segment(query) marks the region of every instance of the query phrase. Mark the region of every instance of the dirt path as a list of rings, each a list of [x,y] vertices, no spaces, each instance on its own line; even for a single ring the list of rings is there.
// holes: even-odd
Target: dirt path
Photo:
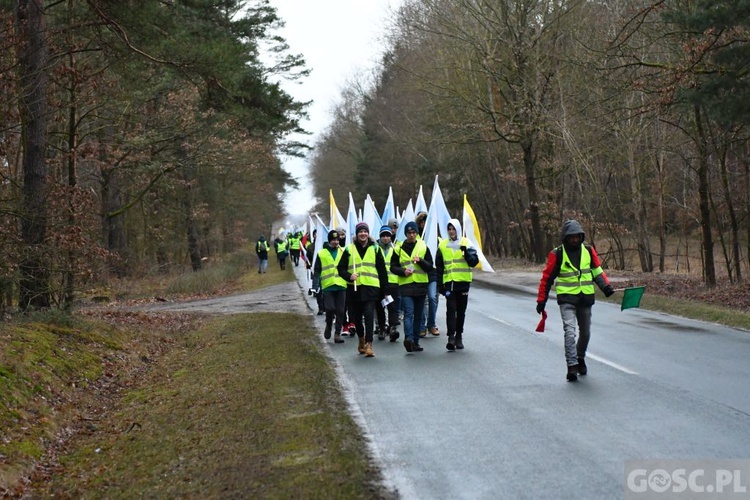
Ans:
[[[131,310],[144,311],[174,311],[210,314],[235,314],[269,312],[277,312],[303,314],[309,314],[310,310],[302,295],[302,291],[297,281],[293,281],[242,294],[220,297],[209,299],[184,302],[174,302],[154,303],[132,307]]]

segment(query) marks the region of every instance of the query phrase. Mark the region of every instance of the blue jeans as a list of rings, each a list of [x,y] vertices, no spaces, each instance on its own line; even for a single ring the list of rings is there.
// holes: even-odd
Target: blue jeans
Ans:
[[[420,326],[419,331],[426,331],[425,327],[430,328],[436,327],[436,317],[438,304],[437,281],[430,281],[428,285],[427,304],[428,308],[423,308],[423,312],[420,316]]]
[[[426,296],[423,295],[414,297],[408,296],[402,296],[401,299],[404,309],[404,336],[415,344],[419,344],[419,331],[414,329],[420,324],[415,320],[422,317]]]
[[[267,256],[265,259],[260,257],[259,256],[258,269],[259,273],[261,272],[265,273],[267,271],[268,261]]]

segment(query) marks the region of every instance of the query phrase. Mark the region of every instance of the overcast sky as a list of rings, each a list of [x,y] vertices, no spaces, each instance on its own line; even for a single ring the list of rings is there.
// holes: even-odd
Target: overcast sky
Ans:
[[[299,101],[314,101],[308,109],[309,119],[301,125],[313,134],[304,140],[311,144],[330,123],[332,108],[337,101],[346,82],[358,74],[367,72],[376,66],[384,47],[382,38],[389,9],[394,9],[402,0],[272,0],[271,2],[286,25],[280,34],[288,41],[291,53],[303,55],[312,74],[298,83],[284,84],[284,89]],[[307,159],[284,158],[284,167],[303,185],[302,189],[288,194],[286,200],[287,212],[292,215],[306,213],[315,204],[307,173]]]

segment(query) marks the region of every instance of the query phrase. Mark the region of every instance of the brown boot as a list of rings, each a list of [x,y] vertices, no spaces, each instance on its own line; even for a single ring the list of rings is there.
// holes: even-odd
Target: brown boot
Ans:
[[[338,333],[338,332],[334,334],[334,343],[343,343],[345,342],[340,333]]]
[[[366,357],[373,357],[375,356],[372,348],[372,343],[368,341],[365,345],[364,353]]]
[[[358,337],[358,351],[360,354],[364,354],[365,352],[365,339],[363,335],[362,337]]]

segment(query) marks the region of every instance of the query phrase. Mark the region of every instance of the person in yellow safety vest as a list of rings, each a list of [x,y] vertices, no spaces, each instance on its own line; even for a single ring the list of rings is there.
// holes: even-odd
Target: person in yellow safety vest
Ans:
[[[319,252],[314,267],[314,273],[319,276],[322,291],[326,317],[325,322],[324,336],[326,340],[330,339],[332,330],[334,329],[334,343],[343,343],[344,339],[340,335],[345,320],[346,294],[347,282],[339,276],[338,267],[344,253],[343,249],[339,248],[339,234],[335,229],[328,232],[327,241]]]
[[[395,342],[399,338],[399,333],[397,329],[398,317],[397,303],[398,289],[398,276],[388,271],[388,284],[381,289],[380,298],[382,302],[389,295],[391,299],[384,308],[381,304],[376,305],[376,313],[378,327],[375,329],[379,340],[384,340],[387,334],[391,342]],[[381,252],[383,253],[384,260],[388,265],[395,247],[392,241],[393,233],[391,227],[387,225],[383,225],[380,229],[380,237],[377,242]]]
[[[349,314],[349,321],[353,323],[358,337],[358,352],[368,357],[374,357],[372,345],[375,310],[380,299],[380,290],[388,284],[388,276],[383,255],[376,243],[369,235],[369,227],[367,223],[361,222],[356,225],[354,241],[348,245],[338,265],[339,275],[348,283],[347,292],[347,303]]]
[[[449,351],[464,349],[463,340],[464,326],[470,286],[472,281],[472,270],[479,262],[477,251],[466,237],[462,237],[462,228],[460,222],[456,219],[450,219],[447,225],[448,237],[439,243],[436,259],[438,290],[446,299],[446,317],[448,340],[446,347]]]
[[[256,253],[259,259],[258,266],[258,274],[267,272],[268,258],[268,252],[270,248],[268,244],[263,235],[260,236],[256,244]]]
[[[557,302],[560,308],[564,331],[565,352],[567,365],[566,379],[570,382],[576,381],[578,375],[587,375],[587,367],[585,359],[587,347],[590,339],[591,309],[595,301],[595,283],[608,298],[615,292],[601,266],[601,262],[594,248],[583,243],[585,234],[581,224],[575,220],[569,220],[564,223],[562,231],[562,244],[549,253],[539,286],[536,310],[538,314],[543,314],[552,285],[556,281]],[[579,331],[579,337],[576,344],[576,324]]]
[[[288,239],[289,249],[291,260],[296,268],[299,266],[300,255],[301,241],[301,233],[291,233]]]
[[[428,274],[428,285],[427,302],[420,320],[419,330],[419,334],[422,338],[426,337],[428,332],[435,337],[440,335],[437,325],[438,294],[437,277],[437,272],[434,270]],[[418,229],[418,239],[424,237],[427,216],[427,212],[419,212],[414,219]]]
[[[432,256],[428,247],[421,239],[417,241],[417,224],[412,220],[405,225],[406,241],[398,243],[391,258],[390,271],[399,276],[399,292],[404,309],[404,346],[407,352],[419,352],[424,350],[419,344],[419,324],[425,304],[425,299],[428,292],[428,274],[434,269]]]
[[[347,308],[345,308],[345,318],[346,320],[342,327],[342,335],[348,335],[352,337],[356,336],[356,329],[354,323],[348,317],[349,313]],[[346,231],[342,226],[336,229],[339,235],[339,248],[345,249],[347,244],[346,239]],[[348,298],[347,301],[348,304]]]
[[[285,270],[286,263],[286,259],[288,255],[288,246],[287,241],[280,238],[277,238],[274,243],[274,245],[280,267],[281,270]]]

